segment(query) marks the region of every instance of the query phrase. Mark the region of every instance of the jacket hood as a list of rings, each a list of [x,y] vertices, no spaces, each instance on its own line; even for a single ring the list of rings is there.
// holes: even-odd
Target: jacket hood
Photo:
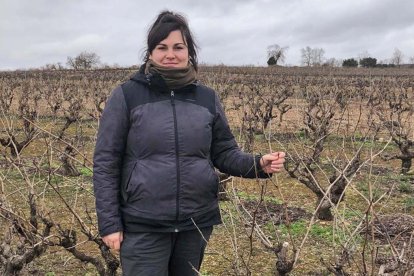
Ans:
[[[151,74],[146,75],[144,74],[145,66],[145,62],[144,64],[140,66],[139,70],[130,78],[130,80],[141,83],[148,85],[150,84],[151,80]]]

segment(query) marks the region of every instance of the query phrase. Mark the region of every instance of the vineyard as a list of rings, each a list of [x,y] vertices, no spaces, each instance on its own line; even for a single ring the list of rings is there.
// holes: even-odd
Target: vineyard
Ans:
[[[284,172],[265,180],[247,180],[221,174],[220,203],[223,224],[216,227],[210,240],[200,275],[412,275],[414,271],[414,136],[414,70],[399,68],[294,68],[272,67],[266,68],[217,66],[200,68],[199,80],[218,92],[232,129],[240,146],[245,152],[264,153],[272,151],[285,151],[287,155]],[[0,275],[121,275],[118,253],[108,250],[98,235],[92,184],[92,158],[99,120],[108,96],[115,87],[129,78],[135,70],[120,70],[54,71],[26,71],[0,72]]]

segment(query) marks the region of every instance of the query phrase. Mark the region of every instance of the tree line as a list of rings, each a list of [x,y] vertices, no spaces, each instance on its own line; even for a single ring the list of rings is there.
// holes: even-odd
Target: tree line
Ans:
[[[325,49],[322,48],[306,46],[300,50],[301,54],[301,65],[307,67],[358,67],[369,68],[378,67],[382,68],[391,67],[398,67],[405,65],[404,60],[405,56],[402,51],[397,48],[395,48],[391,58],[384,60],[378,60],[366,51],[360,54],[358,58],[352,57],[344,59],[339,59],[334,57],[328,58],[325,55]],[[46,64],[39,69],[48,70],[62,70],[66,69],[79,70],[88,70],[102,68],[119,68],[121,67],[117,64],[110,65],[102,62],[100,56],[96,53],[88,51],[84,51],[73,57],[68,55],[66,62],[66,67],[60,62]],[[267,65],[272,66],[279,65],[285,62],[289,48],[289,46],[281,46],[277,44],[274,44],[267,47]],[[414,55],[406,59],[408,67],[414,67]],[[136,66],[131,66],[131,68],[136,68]]]
[[[366,52],[360,54],[359,58],[349,58],[342,60],[334,58],[325,58],[325,50],[322,48],[314,48],[307,46],[301,49],[301,65],[308,67],[326,66],[333,67],[381,67],[398,67],[404,64],[404,54],[396,47],[390,59],[379,61]],[[277,65],[284,62],[289,48],[288,46],[281,47],[277,44],[274,44],[267,47],[267,65],[272,66]],[[414,56],[408,58],[409,64],[414,67]]]

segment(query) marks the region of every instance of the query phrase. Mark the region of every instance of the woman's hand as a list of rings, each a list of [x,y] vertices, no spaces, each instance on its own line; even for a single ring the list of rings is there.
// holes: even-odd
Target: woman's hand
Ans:
[[[285,153],[283,152],[275,152],[261,156],[260,163],[262,170],[266,173],[276,173],[281,171],[283,167],[283,163],[285,162]]]
[[[103,242],[111,249],[118,251],[120,250],[120,246],[123,240],[123,233],[121,230],[120,232],[116,232],[102,237]]]

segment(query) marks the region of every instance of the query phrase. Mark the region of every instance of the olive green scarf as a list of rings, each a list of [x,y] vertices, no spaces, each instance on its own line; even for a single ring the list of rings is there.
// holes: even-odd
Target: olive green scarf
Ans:
[[[171,89],[176,89],[181,88],[188,85],[192,83],[196,80],[197,74],[192,64],[190,64],[183,68],[173,68],[169,67],[161,66],[155,63],[151,60],[148,60],[145,67],[145,74],[151,73],[152,74],[159,74],[164,80],[167,86]]]

